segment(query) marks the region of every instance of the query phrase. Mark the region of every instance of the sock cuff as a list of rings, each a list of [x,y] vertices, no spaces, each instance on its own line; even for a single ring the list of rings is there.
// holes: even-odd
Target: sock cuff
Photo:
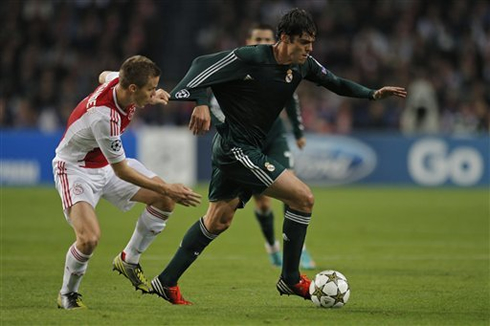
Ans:
[[[76,248],[76,244],[74,242],[70,248],[69,250],[72,256],[78,261],[83,263],[88,261],[92,255],[93,254],[88,255],[84,254],[81,252]]]
[[[205,237],[206,237],[211,240],[213,240],[219,235],[213,234],[207,230],[204,223],[204,219],[201,217],[199,220],[199,224],[201,231]]]
[[[172,213],[173,212],[164,211],[157,208],[153,206],[149,205],[147,205],[146,208],[146,212],[150,214],[153,217],[155,217],[165,221],[169,218]]]
[[[288,208],[285,213],[285,218],[294,222],[301,223],[299,224],[309,225],[311,218],[311,213],[308,213],[296,211],[289,208]]]

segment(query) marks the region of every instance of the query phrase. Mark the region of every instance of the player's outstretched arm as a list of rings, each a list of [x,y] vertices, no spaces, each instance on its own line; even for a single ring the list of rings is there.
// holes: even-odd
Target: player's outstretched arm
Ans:
[[[198,135],[206,133],[210,129],[211,123],[211,119],[209,107],[206,105],[201,105],[195,107],[192,113],[189,125],[189,129],[193,132],[194,135]]]
[[[197,206],[201,201],[201,194],[195,193],[192,189],[180,184],[167,184],[160,177],[149,178],[127,165],[127,161],[124,160],[120,162],[111,164],[112,167],[116,175],[123,180],[131,183],[146,189],[152,190],[158,193],[169,197],[177,203],[186,206]]]
[[[373,99],[376,100],[383,99],[391,96],[395,96],[403,98],[406,98],[408,92],[404,89],[406,88],[390,86],[385,86],[380,89],[376,90],[373,96]]]

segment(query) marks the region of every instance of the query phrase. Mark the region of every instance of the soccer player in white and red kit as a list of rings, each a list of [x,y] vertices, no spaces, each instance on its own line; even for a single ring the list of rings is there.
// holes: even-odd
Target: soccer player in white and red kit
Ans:
[[[146,203],[146,207],[139,217],[133,234],[125,249],[114,258],[113,268],[127,277],[136,288],[144,292],[150,292],[150,286],[139,263],[140,256],[163,229],[176,203],[186,206],[195,206],[200,203],[200,195],[182,184],[168,184],[135,159],[126,158],[121,136],[131,121],[137,107],[142,107],[148,104],[167,104],[169,95],[165,90],[157,88],[161,72],[157,65],[148,58],[141,56],[132,56],[125,61],[118,72],[102,72],[99,77],[100,86],[78,104],[69,118],[66,130],[60,143],[56,149],[56,155],[52,162],[55,184],[60,195],[65,216],[75,231],[76,241],[70,247],[66,255],[63,282],[58,298],[58,307],[66,309],[85,308],[78,290],[81,281],[100,236],[100,229],[95,210],[96,206],[101,196],[123,211],[127,211],[137,202]]]

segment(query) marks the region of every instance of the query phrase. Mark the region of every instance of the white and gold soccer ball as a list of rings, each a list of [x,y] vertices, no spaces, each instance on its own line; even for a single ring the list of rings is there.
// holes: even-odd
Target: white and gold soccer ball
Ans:
[[[326,270],[317,274],[310,284],[309,291],[312,301],[316,306],[326,308],[339,308],[344,306],[349,299],[350,293],[350,288],[346,278],[342,273],[332,270]]]

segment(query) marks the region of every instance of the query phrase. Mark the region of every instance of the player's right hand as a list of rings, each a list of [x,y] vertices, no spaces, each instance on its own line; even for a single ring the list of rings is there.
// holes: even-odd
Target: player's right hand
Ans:
[[[193,190],[182,184],[166,184],[166,195],[177,203],[187,207],[192,206],[194,207],[201,203],[201,195],[193,191]]]
[[[192,113],[189,125],[189,129],[192,131],[194,135],[200,135],[205,133],[210,130],[211,122],[211,118],[208,105],[201,105],[195,107]]]

